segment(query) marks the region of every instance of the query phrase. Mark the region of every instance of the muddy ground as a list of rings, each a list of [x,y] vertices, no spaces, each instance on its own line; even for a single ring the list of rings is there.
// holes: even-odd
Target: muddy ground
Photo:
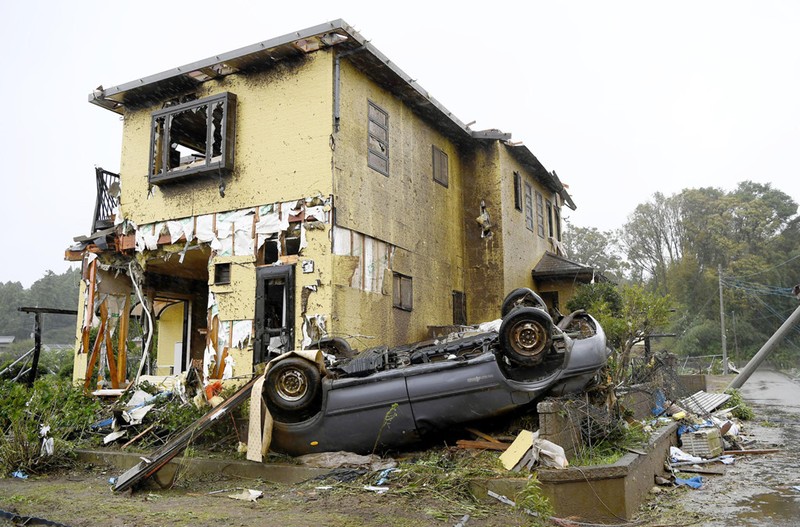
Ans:
[[[363,490],[364,481],[347,483],[315,481],[297,485],[281,485],[255,480],[211,476],[192,480],[179,480],[175,488],[166,491],[155,486],[121,494],[112,494],[108,480],[119,471],[92,467],[80,467],[67,473],[25,480],[0,478],[0,509],[21,515],[41,518],[73,527],[228,526],[277,525],[282,527],[305,526],[365,526],[372,525],[413,526],[432,525],[453,526],[469,514],[465,527],[530,525],[530,518],[502,503],[478,504],[456,499],[435,486],[409,495],[396,487],[384,494]],[[792,487],[800,485],[800,385],[776,372],[758,372],[745,386],[743,393],[756,409],[757,418],[745,425],[745,439],[755,441],[749,448],[766,448],[777,445],[782,449],[779,453],[738,458],[724,476],[705,476],[702,489],[672,488],[656,494],[643,506],[635,525],[774,526],[798,525],[800,514],[800,492]],[[226,496],[234,491],[209,494],[214,491],[247,488],[259,490],[265,494],[255,502],[236,501]],[[0,525],[11,523],[0,518]]]

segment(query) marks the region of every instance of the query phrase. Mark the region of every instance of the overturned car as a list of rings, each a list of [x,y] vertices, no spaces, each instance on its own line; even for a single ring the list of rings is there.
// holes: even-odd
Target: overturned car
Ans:
[[[546,394],[563,394],[584,390],[609,357],[605,334],[597,321],[585,312],[575,312],[554,323],[541,298],[528,288],[514,290],[503,303],[500,320],[476,327],[472,333],[454,335],[449,338],[390,348],[383,346],[352,354],[346,342],[335,338],[318,343],[331,361],[326,369],[299,357],[287,358],[273,363],[267,373],[263,394],[274,421],[271,449],[293,455],[340,450],[363,453],[407,446],[456,425],[499,415],[529,404]]]

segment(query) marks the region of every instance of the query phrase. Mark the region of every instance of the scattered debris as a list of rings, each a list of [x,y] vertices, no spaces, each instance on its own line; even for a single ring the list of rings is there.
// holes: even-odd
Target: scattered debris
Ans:
[[[382,458],[374,454],[368,455],[362,455],[341,451],[339,452],[324,452],[312,454],[308,454],[295,458],[296,461],[303,465],[320,468],[328,468],[332,469],[341,468],[367,468],[372,471],[380,471],[388,469],[393,469],[397,466],[397,462],[391,458]]]
[[[228,497],[234,499],[244,501],[249,501],[253,502],[262,497],[264,493],[260,490],[246,489],[241,492],[237,494],[228,495]]]
[[[505,469],[513,471],[519,471],[526,467],[530,471],[537,463],[544,467],[564,469],[569,465],[563,448],[550,441],[539,438],[539,432],[531,432],[523,429],[508,449],[499,457]]]

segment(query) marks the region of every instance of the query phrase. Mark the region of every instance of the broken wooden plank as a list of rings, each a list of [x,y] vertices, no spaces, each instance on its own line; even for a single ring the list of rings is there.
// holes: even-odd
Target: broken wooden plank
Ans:
[[[125,383],[127,376],[127,340],[128,336],[130,315],[128,307],[130,294],[123,296],[123,303],[121,308],[118,329],[118,351],[117,370],[116,374],[118,382],[121,384]]]
[[[138,434],[129,441],[122,446],[120,450],[123,450],[145,435],[155,427],[155,423]]]
[[[114,355],[113,345],[109,329],[107,299],[102,302],[100,308],[101,318],[105,323],[105,329],[102,336],[105,340],[106,352],[112,389],[120,388],[117,376],[117,364]],[[97,338],[100,338],[99,333]]]
[[[103,341],[102,334],[105,329],[105,321],[101,321],[101,323],[97,333],[91,354],[87,365],[87,369],[85,374],[84,391],[88,393],[90,386],[93,372],[95,365],[99,358],[101,345]]]
[[[473,428],[467,427],[465,430],[482,439],[489,442],[498,443],[502,442],[489,435],[481,432]]]
[[[465,440],[459,440],[455,443],[457,447],[465,449],[477,449],[506,451],[511,445],[506,443],[502,443],[489,441]]]
[[[174,439],[165,444],[150,455],[142,457],[142,461],[121,475],[112,489],[116,492],[123,491],[157,472],[187,446],[191,440],[200,434],[226,413],[233,410],[249,399],[250,393],[258,377],[254,377],[234,394],[190,425]]]
[[[777,453],[783,451],[780,449],[755,449],[751,450],[728,450],[724,451],[723,455],[737,455],[760,454],[768,454]]]
[[[707,466],[703,467],[697,466],[690,466],[680,467],[680,472],[700,474],[709,475],[725,475],[726,469],[725,464],[720,466]]]

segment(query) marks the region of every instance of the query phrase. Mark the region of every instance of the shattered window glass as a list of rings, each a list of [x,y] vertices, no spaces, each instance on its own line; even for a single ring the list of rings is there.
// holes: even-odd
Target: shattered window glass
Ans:
[[[168,107],[153,113],[151,131],[150,181],[155,184],[188,176],[206,173],[219,173],[232,169],[233,164],[234,117],[236,96],[228,92],[209,97]]]
[[[388,128],[388,114],[370,101],[368,105],[368,166],[388,177],[389,171]]]

